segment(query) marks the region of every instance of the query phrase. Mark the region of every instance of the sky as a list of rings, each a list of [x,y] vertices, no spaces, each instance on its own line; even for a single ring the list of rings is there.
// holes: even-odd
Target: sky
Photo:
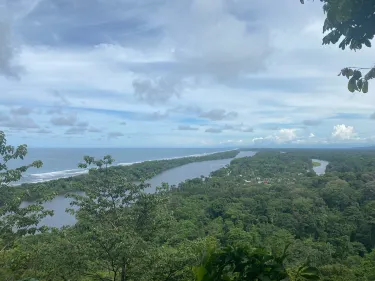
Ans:
[[[291,146],[295,147],[359,145],[366,146],[375,145],[375,84],[370,84],[369,93],[350,93],[346,87],[346,78],[336,76],[342,68],[348,66],[369,67],[369,57],[374,57],[374,49],[368,48],[355,52],[321,44],[324,16],[320,1],[308,1],[302,6],[298,0],[141,0],[0,0],[0,129],[6,132],[8,142],[14,144],[26,143],[31,147],[234,147]]]

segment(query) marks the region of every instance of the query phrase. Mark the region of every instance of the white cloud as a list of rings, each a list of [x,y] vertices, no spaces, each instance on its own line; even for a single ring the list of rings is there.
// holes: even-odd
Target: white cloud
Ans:
[[[19,81],[0,77],[0,112],[10,112],[9,108],[32,108],[33,112],[18,110],[19,115],[23,113],[22,126],[31,127],[48,125],[53,134],[46,134],[40,139],[30,139],[31,144],[42,142],[65,146],[64,140],[53,140],[51,136],[63,136],[68,128],[63,126],[51,126],[51,117],[58,124],[72,125],[71,132],[78,131],[78,120],[90,120],[90,124],[83,126],[88,132],[101,131],[103,136],[95,144],[106,145],[108,133],[126,131],[132,138],[112,138],[110,145],[147,146],[151,143],[162,146],[216,145],[227,140],[244,140],[255,135],[254,142],[281,144],[287,143],[357,141],[357,136],[348,137],[348,133],[331,131],[333,126],[349,122],[363,140],[373,135],[373,121],[369,118],[374,112],[375,94],[354,95],[347,92],[345,79],[335,76],[342,66],[351,64],[366,65],[374,50],[366,49],[359,52],[342,51],[335,46],[321,46],[321,30],[324,16],[319,2],[301,5],[295,0],[276,1],[220,0],[142,1],[136,4],[132,1],[116,1],[120,8],[114,10],[111,1],[100,1],[93,5],[87,0],[83,0],[76,4],[58,7],[56,1],[14,0],[6,2],[12,18],[0,36],[0,74],[15,73],[17,63],[26,69]],[[86,145],[78,135],[72,135],[68,145]],[[1,118],[10,125],[11,114],[5,114]],[[315,126],[313,135],[305,126]],[[76,11],[87,7],[85,15]],[[14,38],[23,44],[16,48]],[[141,23],[132,26],[134,17]],[[126,127],[120,125],[126,119]],[[276,128],[272,132],[266,128]]]
[[[314,138],[315,136],[315,134],[314,133],[310,133],[309,136],[309,138]]]
[[[277,135],[275,136],[276,142],[282,143],[290,141],[295,140],[297,137],[296,133],[297,129],[282,129],[280,130],[279,130]]]
[[[356,133],[354,131],[354,127],[350,126],[347,126],[343,124],[339,125],[335,125],[333,129],[332,136],[333,138],[343,140],[348,140],[352,139],[356,137]]]
[[[242,144],[243,142],[243,140],[241,139],[239,140],[229,140],[221,141],[220,144]]]

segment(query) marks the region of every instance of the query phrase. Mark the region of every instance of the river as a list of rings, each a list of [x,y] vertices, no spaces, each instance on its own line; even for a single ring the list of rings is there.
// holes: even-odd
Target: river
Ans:
[[[226,159],[191,163],[168,170],[152,178],[148,182],[151,186],[145,191],[149,193],[155,192],[157,186],[160,186],[164,182],[170,185],[176,185],[188,179],[193,179],[202,176],[208,177],[210,173],[223,167],[229,164],[233,158],[231,159]],[[76,221],[75,217],[65,212],[66,208],[71,208],[70,203],[72,199],[61,196],[57,196],[51,201],[44,203],[45,209],[54,211],[54,216],[44,218],[39,225],[45,225],[51,227],[61,227],[65,225],[73,225]],[[250,157],[256,154],[255,152],[249,151],[241,151],[235,158],[244,157]]]
[[[330,163],[328,162],[323,160],[313,159],[311,160],[314,162],[318,162],[322,165],[314,167],[313,168],[313,169],[317,175],[321,175],[325,174],[327,165]]]

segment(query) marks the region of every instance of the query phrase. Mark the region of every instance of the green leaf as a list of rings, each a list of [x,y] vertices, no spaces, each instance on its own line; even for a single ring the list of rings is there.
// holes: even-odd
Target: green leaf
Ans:
[[[366,80],[364,80],[362,88],[362,92],[365,93],[369,92],[368,91],[368,81]]]
[[[320,275],[319,270],[315,267],[304,267],[300,272],[300,276],[306,279],[311,280],[318,280],[320,279]]]
[[[371,43],[367,38],[364,42],[365,45],[370,48],[371,47]]]
[[[348,83],[348,90],[353,93],[356,89],[356,84],[354,79],[352,78],[351,78]]]
[[[206,270],[203,266],[198,266],[200,267],[193,267],[193,272],[196,278],[196,281],[202,281],[205,279],[203,279],[207,271]]]
[[[362,77],[362,73],[358,70],[355,70],[352,75],[354,76],[352,77],[356,80],[357,80]]]

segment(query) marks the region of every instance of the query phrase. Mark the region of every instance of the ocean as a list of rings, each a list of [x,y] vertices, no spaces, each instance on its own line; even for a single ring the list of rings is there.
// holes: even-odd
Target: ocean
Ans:
[[[151,186],[144,191],[148,193],[154,193],[157,186],[161,186],[162,183],[167,183],[170,185],[176,185],[188,179],[191,179],[203,176],[207,177],[212,172],[230,164],[232,159],[222,159],[218,160],[212,160],[200,162],[194,162],[165,171],[159,174],[147,181]],[[51,227],[61,227],[65,225],[73,225],[76,221],[75,217],[65,211],[67,208],[71,208],[70,203],[73,200],[62,195],[56,197],[52,200],[44,203],[44,207],[48,210],[54,210],[54,216],[44,218],[39,225],[45,225]],[[204,155],[204,154],[217,152],[223,150],[191,149],[178,149],[174,151],[167,149],[169,153],[168,155],[164,152],[164,158],[182,157],[190,155]],[[252,157],[256,152],[248,151],[241,151],[235,158],[244,157]],[[156,160],[162,155],[160,149],[158,152],[154,151],[153,153],[160,153],[158,154],[154,154]],[[27,206],[30,202],[24,202],[22,206]],[[46,174],[50,174],[55,172],[47,173]]]
[[[79,162],[82,162],[84,155],[100,158],[106,155],[111,155],[115,160],[115,165],[123,165],[152,160],[170,159],[191,156],[198,156],[228,150],[221,148],[96,148],[35,148],[28,148],[28,154],[24,160],[11,161],[8,167],[13,168],[30,163],[36,160],[40,160],[44,163],[40,169],[31,168],[26,172],[19,183],[33,183],[56,179],[69,177],[78,175],[87,172],[77,167]]]

